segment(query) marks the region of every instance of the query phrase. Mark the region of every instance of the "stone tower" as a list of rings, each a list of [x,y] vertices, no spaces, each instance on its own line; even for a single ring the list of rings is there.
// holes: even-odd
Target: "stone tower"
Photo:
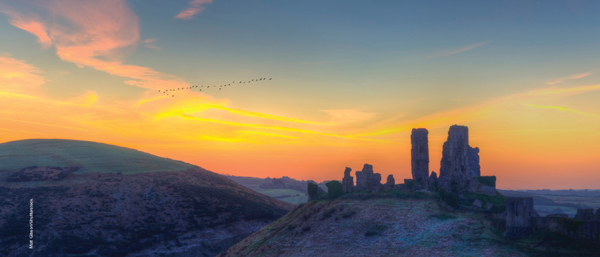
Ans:
[[[423,128],[419,128],[417,129],[413,128],[411,136],[411,164],[413,181],[414,180],[422,179],[423,180],[429,177],[429,162],[428,139],[428,133],[427,129]]]
[[[468,127],[464,126],[452,125],[449,130],[447,140],[443,145],[442,158],[440,168],[440,177],[448,177],[453,181],[462,181],[462,180],[480,176],[479,155],[479,148],[472,148],[469,146]]]
[[[354,188],[354,180],[350,173],[351,173],[351,168],[347,167],[346,168],[344,172],[344,176],[342,181],[343,191],[345,193],[352,192]]]

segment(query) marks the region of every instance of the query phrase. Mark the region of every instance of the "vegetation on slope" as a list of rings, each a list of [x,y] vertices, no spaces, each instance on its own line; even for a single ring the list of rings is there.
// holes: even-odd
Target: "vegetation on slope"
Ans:
[[[76,173],[82,174],[88,172],[114,173],[131,174],[142,172],[171,171],[176,171],[185,170],[194,167],[194,165],[166,158],[156,156],[133,149],[100,143],[87,141],[56,139],[30,139],[4,143],[0,144],[0,167],[5,171],[16,171],[30,166],[51,167],[80,167]]]

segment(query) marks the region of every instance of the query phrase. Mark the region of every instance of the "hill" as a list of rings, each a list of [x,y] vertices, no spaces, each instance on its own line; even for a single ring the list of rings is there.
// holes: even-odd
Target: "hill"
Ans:
[[[42,256],[86,255],[99,256],[157,256],[166,254],[172,256],[213,256],[290,211],[293,205],[254,192],[222,176],[193,165],[156,156],[130,149],[98,143],[68,140],[25,140],[0,144],[0,166],[1,171],[0,200],[0,256],[20,256],[32,254]],[[29,243],[30,199],[33,207],[33,250],[28,249]]]
[[[478,213],[455,210],[441,202],[435,194],[427,192],[404,193],[393,190],[389,192],[369,193],[348,193],[335,200],[315,200],[299,206],[288,214],[238,243],[219,255],[220,257],[231,256],[594,256],[594,249],[580,247],[570,239],[558,239],[549,244],[546,237],[536,234],[517,241],[509,241],[495,228],[503,226],[493,219],[493,214]]]
[[[142,172],[169,171],[178,171],[188,169],[194,167],[194,165],[166,158],[156,156],[133,149],[101,143],[86,141],[55,139],[29,139],[25,140],[13,141],[0,144],[0,167],[5,170],[10,170],[19,169],[30,166],[69,167],[80,167],[79,173],[91,172],[114,173],[120,172],[126,174]]]

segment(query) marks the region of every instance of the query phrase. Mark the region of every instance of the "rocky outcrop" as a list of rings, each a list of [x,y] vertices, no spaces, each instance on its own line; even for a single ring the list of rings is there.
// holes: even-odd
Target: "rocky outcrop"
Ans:
[[[479,148],[471,148],[469,145],[468,128],[465,126],[452,125],[449,130],[447,141],[443,144],[442,158],[440,168],[440,178],[445,177],[449,177],[452,185],[451,189],[463,194],[469,185],[469,181],[471,178],[480,176],[479,156]],[[446,183],[444,183],[444,187],[447,187]]]
[[[412,179],[421,181],[429,177],[429,161],[428,138],[428,133],[427,129],[423,128],[419,128],[417,129],[413,128],[411,136],[411,159]]]
[[[574,218],[575,220],[586,221],[590,221],[595,219],[594,210],[595,209],[577,209],[577,212]]]
[[[347,167],[346,167],[344,172],[344,176],[342,182],[343,192],[345,193],[352,192],[354,187],[354,180],[352,176],[350,175],[351,171],[351,168]]]

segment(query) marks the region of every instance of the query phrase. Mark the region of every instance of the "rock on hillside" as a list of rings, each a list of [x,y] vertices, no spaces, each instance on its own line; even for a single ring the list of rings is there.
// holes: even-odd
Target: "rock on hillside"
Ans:
[[[398,199],[391,198],[366,200],[350,199],[340,199],[332,201],[312,201],[300,206],[282,218],[248,237],[219,255],[220,257],[231,256],[527,256],[516,248],[505,245],[503,238],[492,231],[492,223],[478,214],[459,212],[450,213],[435,199]]]
[[[107,256],[159,256],[163,254],[170,256],[213,256],[289,212],[295,206],[252,191],[222,176],[195,166],[186,170],[145,172],[135,170],[133,165],[128,165],[129,174],[91,172],[79,173],[71,169],[57,167],[45,168],[40,167],[1,171],[0,198],[0,256],[55,256],[78,255]],[[29,250],[29,227],[30,199],[33,199],[34,249]],[[114,166],[122,159],[105,159]],[[153,163],[152,158],[146,156],[144,164]],[[53,158],[69,160],[57,153]],[[85,159],[81,158],[78,163],[85,165]],[[84,150],[93,153],[93,148]],[[57,172],[63,172],[61,176],[56,176]],[[103,165],[94,161],[95,166]]]

